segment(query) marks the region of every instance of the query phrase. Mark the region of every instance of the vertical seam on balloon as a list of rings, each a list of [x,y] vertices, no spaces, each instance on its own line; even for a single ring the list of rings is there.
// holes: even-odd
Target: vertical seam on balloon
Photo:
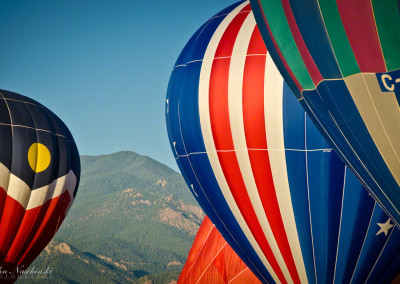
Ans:
[[[329,41],[334,57],[337,65],[343,79],[343,73],[340,66],[339,62],[338,62],[336,54],[332,44],[331,39],[328,32],[325,22],[325,21],[320,5],[319,0],[315,1],[317,2],[319,10],[321,17],[322,20],[325,28],[325,32]]]
[[[354,35],[357,34],[361,30],[352,29],[353,25],[349,24],[346,20],[347,19],[345,11],[349,10],[343,7],[343,6],[346,1],[342,1],[342,5],[337,4],[339,11],[340,17],[352,50],[358,65],[360,69],[360,73],[366,72],[366,70],[370,71],[371,66],[366,66],[369,68],[365,68],[365,64],[370,61],[364,56],[360,52],[361,49],[356,47],[360,47],[360,43]],[[384,69],[387,70],[385,60],[383,56],[382,49],[380,42],[378,30],[376,28],[375,17],[374,22],[375,31],[371,33],[368,28],[368,35],[376,35],[377,40],[378,40],[380,49],[377,53],[375,48],[378,48],[377,42],[371,39],[368,43],[370,45],[369,50],[373,50],[374,56],[380,54],[382,58],[374,58],[374,65],[379,61],[379,67],[374,67],[371,69],[378,69],[382,71],[381,67],[382,67],[381,63],[383,62],[385,66]],[[369,23],[370,17],[363,17],[364,22]],[[373,16],[373,10],[371,6],[370,12]],[[366,4],[366,0],[359,3]],[[342,7],[342,12],[344,13],[340,13],[341,9],[339,8]],[[351,3],[351,1],[347,1],[347,3]]]
[[[336,273],[337,263],[338,259],[338,255],[340,243],[340,238],[342,225],[343,215],[343,211],[344,199],[346,188],[346,182],[347,170],[347,166],[345,166],[344,169],[343,187],[342,194],[341,214],[340,218],[339,231],[337,241],[337,246],[335,263],[334,274],[333,283],[335,283]]]
[[[227,26],[219,41],[216,45],[215,57],[211,63],[209,87],[209,114],[211,126],[210,141],[216,148],[225,147],[229,149],[233,148],[232,130],[229,124],[228,93],[229,85],[229,72],[228,67],[232,62],[230,57],[225,62],[215,59],[223,54],[227,54],[233,52],[234,40],[237,39],[237,32],[243,24],[244,18],[236,15]],[[230,201],[239,215],[243,217],[243,226],[247,225],[249,232],[254,238],[269,261],[274,271],[279,275],[278,278],[284,281],[285,277],[273,252],[262,231],[261,225],[255,214],[254,208],[246,206],[251,206],[251,201],[245,186],[236,155],[219,155],[214,157],[214,161],[215,165],[219,165],[217,173],[223,183],[223,188],[234,197]],[[222,128],[228,132],[223,136],[221,132]],[[217,73],[221,77],[215,77]]]
[[[315,274],[316,283],[318,283],[315,254],[314,241],[313,231],[312,220],[311,208],[310,195],[309,181],[308,160],[308,155],[307,151],[305,153],[305,158],[306,176],[306,180],[308,197],[308,201],[309,217],[310,221],[311,239],[313,251],[314,272]],[[305,149],[307,150],[307,130],[306,126],[307,118],[307,114],[308,113],[304,112],[304,141]]]
[[[32,129],[34,134],[35,140],[34,138],[35,143],[38,143],[38,134],[36,130],[36,122],[30,110],[24,101],[24,106],[27,110],[26,114],[27,113],[29,113],[29,117],[30,117],[34,127]],[[33,182],[29,185],[28,183],[28,185],[32,192],[35,182],[37,178],[37,174],[39,174],[34,170],[32,169],[33,173],[34,171],[34,175],[32,181]],[[39,151],[38,151],[35,163],[37,164],[35,166],[37,167],[38,158]],[[28,202],[25,207],[26,210],[27,205],[28,205],[31,194],[30,195],[28,201]],[[29,147],[27,148],[28,150],[31,145],[26,145]],[[27,157],[28,156],[24,157],[27,158]],[[25,141],[24,142],[25,144]]]
[[[192,172],[196,179],[198,183],[203,194],[207,200],[208,203],[213,210],[215,214],[215,215],[219,220],[222,225],[226,230],[237,245],[241,250],[243,254],[247,256],[248,260],[253,266],[253,268],[257,270],[258,274],[261,276],[263,276],[256,265],[253,263],[252,259],[248,256],[246,252],[239,244],[235,237],[228,228],[221,218],[213,205],[210,201],[201,184],[194,170],[191,161],[190,163],[190,159],[188,156],[188,160],[190,167],[191,165]],[[263,279],[264,281],[268,283],[268,282],[264,277]],[[256,253],[258,258],[259,258],[258,254]],[[182,136],[182,131],[181,134]],[[186,148],[185,151],[186,153]]]
[[[10,187],[11,176],[12,162],[13,164],[12,156],[10,159],[10,167],[8,170],[8,178],[7,187],[4,188],[5,194],[4,204],[1,206],[4,206],[5,205],[7,201],[8,191],[9,185]],[[7,107],[8,112],[10,120],[11,136],[12,140],[14,136],[12,124],[12,118],[10,109],[6,99],[5,98],[0,89],[0,95],[3,99]],[[0,224],[1,226],[1,221],[4,214],[4,207],[0,216]],[[10,145],[11,151],[12,153],[13,147],[14,149],[13,144],[11,140]],[[6,256],[5,254],[4,259]],[[1,261],[0,264],[1,266]]]
[[[371,215],[370,220],[367,231],[366,230],[366,235],[365,235],[362,247],[359,253],[357,261],[355,267],[354,265],[354,270],[351,278],[349,283],[351,283],[355,275],[355,273],[357,269],[358,263],[360,259],[365,243],[371,224],[375,210],[377,203],[376,201],[374,204],[374,208]]]
[[[187,151],[184,139],[182,128],[180,112],[180,102],[179,98],[181,97],[178,97],[177,103],[177,107],[178,121],[180,133],[182,141],[182,145],[184,149],[185,153],[187,153]],[[177,159],[179,159],[179,156],[176,147],[176,142],[173,143],[174,149],[177,155]],[[191,165],[192,171],[194,174],[194,170],[190,162],[189,156],[187,156],[190,165]],[[193,185],[193,187],[191,187],[196,196],[198,196],[198,195],[195,190]],[[196,174],[195,176],[198,181]],[[179,93],[180,95],[180,92]],[[190,191],[190,188],[189,189]]]
[[[395,208],[393,204],[390,200],[377,182],[368,170],[351,145],[341,130],[339,126],[334,118],[330,112],[328,111],[329,114],[332,120],[333,121],[348,145],[349,146],[360,163],[360,165],[364,168],[366,172],[374,182],[376,186],[380,189],[381,193],[385,196],[388,201],[399,215],[400,213],[396,208]],[[365,184],[366,184],[362,177],[359,175],[350,162],[344,155],[333,140],[323,125],[318,119],[313,111],[310,107],[306,99],[304,97],[304,101],[307,105],[309,109],[312,113],[315,119],[317,120],[324,132],[340,154],[342,158],[343,159],[344,159],[346,164],[350,167],[357,173],[357,177]],[[400,225],[392,215],[388,212],[386,212],[393,220],[400,228]],[[372,196],[373,196],[376,201],[378,199],[377,198],[374,192],[370,191],[369,191]],[[321,99],[322,101],[322,97],[319,93],[318,89],[316,89],[317,93]],[[377,202],[383,207],[380,201]]]
[[[385,242],[385,244],[382,249],[379,255],[369,273],[367,278],[366,279],[364,283],[367,283],[368,280],[374,271],[375,267],[377,264],[386,246],[389,241],[390,237],[391,237],[394,230],[398,228],[396,226],[390,233]]]
[[[379,33],[378,27],[376,21],[374,10],[372,2],[372,0],[370,0],[370,2],[372,14],[374,21],[376,31],[379,44],[381,53],[382,55],[383,61],[385,65],[385,70],[388,71],[387,64],[386,65],[385,55],[384,55],[382,46]]]
[[[332,120],[335,124],[348,144],[357,158],[360,162],[360,163],[373,181],[375,182],[376,186],[380,189],[381,193],[385,196],[387,200],[392,206],[395,210],[396,211],[400,214],[400,213],[397,208],[395,208],[393,204],[387,196],[380,186],[373,177],[365,166],[364,164],[358,156],[357,154],[350,144],[346,137],[345,137],[336,121],[333,117],[331,113],[329,112],[330,117],[331,115]],[[373,195],[375,200],[378,200],[374,192],[371,191],[370,194]],[[348,162],[348,166],[352,164]],[[389,212],[387,212],[389,216],[391,216]],[[359,177],[362,181],[363,181],[361,177]],[[393,218],[392,218],[393,220],[395,219]]]
[[[68,191],[70,195],[70,201],[68,206],[65,211],[65,216],[67,215],[71,207],[73,202],[75,201],[75,197],[73,193],[77,190],[78,186],[77,181],[78,183],[78,179],[74,172],[73,172],[71,168],[70,170],[66,177],[65,184],[66,184],[65,189],[59,196],[63,196],[61,195],[66,191]],[[67,188],[70,186],[71,180],[75,185],[74,184],[75,189],[74,192],[71,192],[71,190]]]
[[[47,261],[50,255],[50,251],[48,251],[44,261],[42,265],[43,269],[44,268]],[[55,232],[53,236],[56,234],[57,230],[58,226],[59,228],[58,224],[57,224]],[[58,221],[59,223],[60,218]]]
[[[375,104],[372,98],[370,90],[366,81],[364,75],[362,75],[363,80],[365,84],[367,91],[368,89],[368,94],[371,100],[373,106],[378,117],[380,123],[388,141],[397,159],[400,164],[400,158],[394,147],[392,142],[380,117],[379,113],[376,108]],[[384,160],[393,176],[397,182],[398,183],[400,183],[400,180],[397,179],[387,163],[386,163],[385,159],[382,154],[383,161]],[[371,134],[370,134],[372,139],[374,140],[373,138]],[[368,130],[368,126],[366,124],[366,126]],[[379,147],[377,147],[379,152]],[[374,141],[375,145],[376,145],[375,141]]]
[[[244,98],[244,79],[246,64],[248,64],[246,55],[239,57],[243,60],[239,63],[232,59],[236,57],[236,53],[242,54],[246,54],[250,44],[253,32],[256,27],[255,20],[251,13],[243,23],[239,31],[232,51],[232,55],[229,70],[228,91],[228,104],[230,125],[234,150],[238,164],[239,170],[242,176],[245,190],[248,196],[254,212],[266,241],[269,243],[272,252],[276,260],[286,279],[291,279],[291,276],[279,247],[263,206],[256,183],[251,161],[248,151],[236,151],[237,148],[247,148],[247,141],[246,136],[243,104]],[[239,124],[241,127],[234,127]]]
[[[304,102],[306,103],[308,108],[312,114],[314,118],[319,124],[321,128],[329,139],[330,142],[335,146],[336,150],[345,161],[346,165],[353,169],[356,174],[357,177],[363,184],[367,184],[354,168],[351,163],[344,155],[333,140],[323,125],[319,120],[305,98],[304,97]],[[380,187],[379,185],[371,175],[365,166],[361,161],[357,154],[351,146],[349,142],[343,134],[338,125],[331,114],[329,113],[332,119],[336,126],[339,130],[346,142],[349,146],[359,161],[363,168],[364,168],[371,178],[375,183],[375,184],[381,191],[385,196],[392,206],[394,207],[390,200],[387,197]],[[394,223],[398,226],[400,226],[390,213],[386,212],[392,219]],[[377,199],[375,193],[369,190],[367,191],[373,196],[376,201]],[[380,206],[384,207],[383,206],[380,202],[381,201],[377,201],[380,205]],[[320,97],[318,90],[317,91],[317,92]]]
[[[311,107],[310,106],[305,98],[304,97],[304,102],[305,102],[312,115],[314,118],[318,123],[321,128],[325,134],[336,148],[337,150],[341,155],[346,162],[346,164],[353,168],[353,167],[351,164],[343,154],[331,137],[328,132],[325,128],[324,126],[315,114]],[[359,178],[365,183],[362,179],[361,177]]]
[[[218,212],[210,201],[209,198],[205,192],[198,178],[196,173],[193,168],[192,164],[190,160],[189,154],[187,154],[187,151],[183,135],[182,129],[182,125],[180,119],[181,119],[179,111],[179,97],[178,99],[178,115],[179,131],[181,136],[184,149],[185,152],[188,158],[188,161],[191,168],[193,174],[204,196],[207,200],[208,203],[214,212],[216,217],[219,219],[220,223],[226,230],[226,232],[228,232],[232,239],[236,243],[238,248],[240,248],[243,253],[243,254],[247,256],[248,260],[253,266],[254,269],[257,270],[258,274],[263,278],[263,274],[259,271],[258,267],[254,264],[252,260],[248,255],[246,251],[241,247],[236,239],[226,225],[219,215]],[[257,256],[264,265],[265,265],[258,254],[255,252]],[[239,224],[238,225],[240,229],[246,237],[247,237],[243,231]],[[232,214],[233,215],[234,215],[231,210],[228,204],[229,211],[230,210]],[[266,282],[268,281],[264,278],[262,279]],[[204,153],[208,156],[207,152]],[[204,142],[204,136],[203,138],[203,144]],[[210,163],[211,165],[211,161],[208,159]],[[252,244],[249,241],[250,245]],[[193,190],[195,192],[194,187]]]
[[[10,124],[12,139],[13,141],[14,137],[13,121],[10,108],[6,99],[0,91],[0,94],[2,97],[3,98],[8,110],[10,119]],[[10,163],[9,176],[8,185],[6,189],[5,188],[8,197],[8,191],[10,184],[12,172],[11,174],[12,169],[13,161],[13,160],[11,157]],[[12,154],[14,146],[12,140],[10,144],[11,150],[10,148]],[[1,223],[1,218],[0,220],[0,225]],[[3,213],[4,215],[4,212]]]
[[[35,129],[33,128],[28,126],[18,125],[13,125],[12,122],[11,113],[9,109],[7,101],[12,101],[19,102],[23,103],[27,105],[32,105],[37,107],[40,109],[41,109],[46,112],[51,112],[49,109],[39,103],[34,103],[26,100],[4,97],[0,91],[0,95],[4,100],[8,108],[8,112],[9,110],[11,124],[0,123],[2,125],[11,125],[15,127],[22,127]],[[55,132],[50,131],[43,129],[38,129],[36,130],[42,131],[46,131],[54,134],[55,135],[64,137],[71,142],[75,144],[76,143],[72,140],[71,140],[66,136],[59,134]],[[192,61],[195,62],[196,60]]]
[[[209,90],[209,86],[210,74],[212,66],[212,61],[207,67],[206,72],[203,63],[200,75],[199,92],[199,101],[201,128],[208,157],[215,176],[219,187],[224,197],[230,199],[232,204],[227,203],[233,215],[241,221],[237,223],[263,265],[269,272],[272,278],[279,281],[277,276],[271,265],[263,253],[263,252],[253,236],[238,208],[229,189],[217,157],[211,155],[215,150],[215,145],[212,136],[211,124],[209,114],[209,98],[208,94]],[[220,40],[223,34],[223,30],[229,24],[232,19],[238,12],[229,14],[218,27],[210,42]],[[203,58],[209,55],[210,59],[214,58],[217,46],[213,46],[212,51],[210,48],[210,43]],[[235,8],[239,10],[245,5]],[[234,212],[230,206],[234,206],[235,210]],[[218,176],[214,173],[218,171]],[[218,31],[218,35],[216,38],[215,36]],[[213,44],[217,44],[217,42],[213,42]]]
[[[37,122],[36,122],[32,113],[30,109],[29,109],[27,105],[26,107],[32,119],[33,125],[34,123],[34,127],[33,129],[35,134],[36,140],[35,138],[35,143],[39,143],[39,141],[38,137],[39,137],[36,125],[37,125]],[[33,185],[34,185],[37,178],[37,174],[36,171],[34,171],[35,173],[31,188],[31,190],[33,189]],[[55,164],[55,167],[56,165],[58,171],[59,165],[56,164],[58,163],[53,163],[53,168]],[[53,161],[53,153],[51,153],[51,158]],[[50,182],[49,182],[45,185],[49,185],[52,183]],[[37,164],[39,156],[38,158],[37,156],[36,164]],[[28,207],[29,202],[29,200],[27,205]],[[52,136],[51,133],[50,136]],[[57,143],[58,145],[58,140]],[[31,195],[32,197],[32,194]]]
[[[20,217],[20,221],[18,224],[18,226],[16,231],[9,246],[8,247],[5,252],[3,250],[4,256],[4,261],[9,255],[10,249],[12,248],[15,242],[16,237],[18,236],[21,228],[21,225],[26,215],[26,208],[29,202],[30,197],[32,193],[32,189],[35,178],[35,175],[30,186],[28,183],[27,185],[30,190],[29,191],[29,197],[26,198],[27,200],[26,204],[22,204],[19,202],[21,199],[20,197],[25,194],[23,192],[18,189],[17,188],[19,198],[15,199],[19,204],[23,207],[24,211],[23,215]],[[24,102],[21,103],[23,103],[25,108],[27,108],[29,113],[32,120],[33,122],[33,118]],[[11,125],[12,123],[12,118],[11,113],[9,108],[10,117]],[[7,191],[7,195],[12,198],[14,198],[8,195],[11,192]],[[10,167],[10,174],[12,169],[12,168],[12,164]],[[36,139],[35,140],[37,141],[36,131],[35,133],[34,131]],[[15,222],[13,226],[17,226]],[[11,177],[10,175],[10,180],[8,181],[11,181]],[[0,227],[1,225],[2,221],[1,223],[0,221]],[[11,148],[14,150],[14,147]],[[8,104],[7,102],[7,106],[8,108]],[[7,199],[6,202],[7,204]]]
[[[0,90],[0,95],[3,99],[7,107],[9,114],[10,119],[10,123],[12,135],[12,137],[14,136],[13,133],[13,124],[11,112],[6,98],[5,98],[1,92]],[[10,172],[11,170],[11,165],[10,167]],[[11,145],[12,147],[12,142]]]
[[[56,157],[58,161],[61,157],[60,152],[60,147],[59,142],[57,137],[52,137],[54,141],[54,143],[52,149],[53,152],[51,158],[53,162]],[[71,169],[71,157],[70,153],[71,151],[69,141],[68,143],[68,139],[66,142],[67,154],[68,163],[67,168]],[[56,129],[55,127],[55,123],[51,117],[47,110],[43,110],[43,115],[46,117],[50,118],[49,124],[53,127],[54,131]],[[64,192],[68,190],[67,188],[70,176],[69,175],[70,169],[66,172],[66,177],[64,181],[65,185],[63,185],[63,188],[65,188]],[[53,199],[54,193],[58,180],[57,178],[56,184],[53,186],[52,190],[50,187],[46,194],[48,194],[50,190],[54,191],[49,193],[52,193],[52,196],[47,200],[45,202],[49,201]],[[60,164],[57,160],[56,162],[53,166],[52,170],[55,170],[54,165],[56,166],[56,170],[57,176],[58,177],[60,169]],[[72,206],[73,199],[71,197],[71,201],[70,202]],[[62,196],[63,192],[61,192],[60,196]],[[63,131],[63,127],[60,126]],[[47,195],[45,198],[47,199]],[[45,216],[43,216],[44,220]]]
[[[241,250],[243,254],[247,256],[249,262],[253,265],[254,269],[256,269],[259,274],[259,275],[263,276],[261,272],[259,271],[257,266],[253,263],[252,259],[248,256],[246,252],[239,244],[235,237],[230,231],[224,222],[219,215],[217,211],[213,205],[210,201],[201,184],[193,168],[192,164],[190,160],[189,154],[187,154],[189,164],[191,168],[193,174],[196,179],[199,186],[208,203],[213,210],[215,214],[215,215],[219,220],[222,225],[226,230],[237,245]],[[178,114],[179,122],[180,132],[182,139],[183,145],[185,152],[186,154],[187,152],[184,140],[180,121],[180,115]],[[264,277],[263,279],[264,281],[268,283],[268,282]],[[178,106],[179,104],[179,99],[178,101]],[[179,106],[178,108],[178,112],[179,112]],[[193,187],[193,191],[195,192],[194,189]],[[257,257],[259,257],[258,255],[257,253]],[[207,152],[204,153],[207,154]],[[230,207],[229,210],[231,210]]]
[[[218,213],[213,205],[210,201],[207,195],[204,191],[198,178],[193,168],[189,158],[188,159],[189,163],[191,167],[193,173],[199,185],[201,190],[202,190],[203,194],[206,198],[209,204],[213,210],[215,214],[215,216],[217,216],[220,222],[225,228],[232,238],[241,249],[243,253],[247,256],[249,260],[253,265],[258,272],[262,275],[258,270],[246,253],[239,244],[234,236],[233,236],[228,228],[220,217]],[[182,135],[182,132],[181,133]]]
[[[78,179],[77,174],[75,174],[72,168],[72,148],[76,146],[75,142],[68,139],[66,139],[66,146],[68,163],[67,168],[69,169],[66,174],[66,177],[64,182],[63,189],[65,187],[60,194],[60,197],[64,191],[68,191],[70,195],[70,201],[68,206],[65,210],[65,215],[68,213],[74,201],[75,197],[74,193],[78,187],[78,183],[77,185]],[[49,110],[45,108],[43,112],[44,112],[45,116],[49,117],[54,130],[56,130],[57,121],[54,118]],[[65,124],[61,123],[60,128],[63,135],[61,136],[68,138],[68,129],[64,128]],[[58,159],[61,159],[60,150],[60,144],[57,137],[56,141],[56,145],[57,145],[56,149]],[[71,180],[73,176],[75,178],[75,182],[74,189],[67,189],[69,188]],[[59,172],[59,166],[58,164],[57,172]],[[70,176],[72,171],[72,177]],[[53,194],[54,197],[54,191]]]
[[[281,148],[278,153],[268,151],[268,155],[274,191],[280,217],[285,234],[283,239],[286,239],[286,244],[280,242],[284,249],[287,245],[290,252],[290,256],[286,260],[289,264],[294,265],[297,279],[293,279],[302,282],[307,282],[307,275],[297,229],[296,220],[294,215],[290,184],[288,178],[286,158],[285,139],[283,116],[284,116],[283,109],[284,80],[277,69],[269,53],[268,53],[265,61],[264,82],[264,123],[267,147],[271,147]]]

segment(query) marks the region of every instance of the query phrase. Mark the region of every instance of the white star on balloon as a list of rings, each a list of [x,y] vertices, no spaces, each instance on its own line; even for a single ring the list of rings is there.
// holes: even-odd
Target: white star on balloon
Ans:
[[[387,235],[389,230],[393,227],[395,226],[389,222],[391,222],[391,219],[388,219],[386,223],[377,223],[377,224],[380,228],[380,229],[377,233],[376,235],[378,235],[382,233],[384,233],[386,237]]]

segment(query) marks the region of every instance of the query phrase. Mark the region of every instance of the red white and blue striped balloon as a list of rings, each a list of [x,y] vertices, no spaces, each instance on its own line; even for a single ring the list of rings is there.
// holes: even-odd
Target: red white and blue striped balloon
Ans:
[[[248,1],[242,1],[225,9],[205,23],[193,36],[182,51],[173,70],[169,84],[166,105],[167,128],[172,149],[180,169],[193,194],[207,214],[230,245],[263,283],[358,283],[362,282],[375,283],[379,279],[383,284],[392,281],[400,270],[400,232],[328,145],[303,110],[281,77],[267,51],[258,30]]]

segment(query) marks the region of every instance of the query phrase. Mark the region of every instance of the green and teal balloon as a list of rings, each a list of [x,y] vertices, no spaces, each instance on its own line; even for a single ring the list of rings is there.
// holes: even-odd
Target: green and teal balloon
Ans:
[[[319,0],[250,0],[257,22],[265,43],[277,67],[308,114],[325,137],[343,160],[352,170],[398,225],[400,224],[400,32],[400,5],[398,0],[363,0],[357,1],[339,0],[335,1]]]

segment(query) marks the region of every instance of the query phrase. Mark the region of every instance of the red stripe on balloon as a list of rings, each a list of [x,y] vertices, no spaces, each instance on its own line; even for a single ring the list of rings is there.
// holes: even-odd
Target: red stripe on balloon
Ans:
[[[0,224],[0,267],[2,263],[9,250],[16,235],[18,231],[25,212],[25,209],[20,203],[8,195],[5,202],[4,209]]]
[[[303,89],[287,63],[277,44],[271,31],[261,4],[261,0],[258,0],[258,5],[262,15],[265,26],[267,28],[268,32],[268,33],[276,51],[281,61],[293,82],[296,86],[298,90],[297,94],[301,96]],[[291,90],[294,91],[296,90]]]
[[[228,92],[229,70],[232,52],[238,33],[247,15],[248,14],[238,14],[232,21],[227,28],[221,39],[215,55],[215,57],[229,57],[225,58],[214,59],[210,76],[209,97],[209,103],[211,126],[215,145],[218,152],[218,157],[225,177],[232,194],[243,216],[253,235],[269,262],[272,268],[282,283],[287,283],[267,241],[253,208],[244,183],[240,170],[236,155],[234,151],[234,147],[230,125],[228,99]],[[229,152],[220,152],[228,149]]]
[[[65,213],[71,200],[70,194],[67,189],[62,195],[51,200],[49,204],[46,212],[42,222],[35,235],[32,241],[22,256],[18,261],[18,265],[21,266],[28,267],[30,264],[39,254],[46,246],[55,234],[65,217]]]
[[[245,12],[251,12],[252,11],[250,3],[246,5],[240,12],[240,13]]]
[[[310,53],[304,41],[296,22],[290,5],[289,0],[282,0],[282,5],[293,37],[295,41],[296,45],[304,63],[309,74],[315,86],[324,79],[323,78]]]
[[[291,251],[280,211],[279,205],[275,190],[268,152],[268,147],[266,137],[264,106],[264,75],[265,71],[266,57],[254,56],[247,56],[244,70],[243,89],[243,114],[245,134],[248,151],[252,169],[259,195],[275,238],[294,283],[300,283],[300,280]],[[258,46],[260,41],[263,43],[259,30],[255,27],[249,46],[249,51],[253,49],[253,46]],[[251,149],[266,149],[261,151]],[[265,48],[264,53],[268,53]]]
[[[361,72],[370,72],[374,73],[387,71],[385,64],[373,13],[371,1],[359,1],[337,0],[337,4],[344,28],[357,61],[360,68]]]
[[[26,211],[22,221],[18,232],[10,249],[8,253],[5,261],[11,263],[17,263],[34,238],[39,228],[42,223],[51,202],[51,199],[44,204]]]
[[[259,30],[256,25],[256,27],[255,27],[248,47],[247,54],[248,55],[256,55],[260,54],[265,55],[267,54],[267,50],[262,38],[261,34]],[[261,72],[264,73],[264,70]]]
[[[0,187],[0,221],[1,219],[4,207],[5,201],[6,201],[7,193],[4,188]]]
[[[229,25],[221,39],[220,44],[219,44],[215,54],[215,57],[230,57],[232,54],[233,48],[236,41],[236,38],[239,31],[245,19],[246,19],[249,14],[251,10],[249,10],[250,4],[248,4],[239,12]],[[221,44],[222,40],[224,44]]]

